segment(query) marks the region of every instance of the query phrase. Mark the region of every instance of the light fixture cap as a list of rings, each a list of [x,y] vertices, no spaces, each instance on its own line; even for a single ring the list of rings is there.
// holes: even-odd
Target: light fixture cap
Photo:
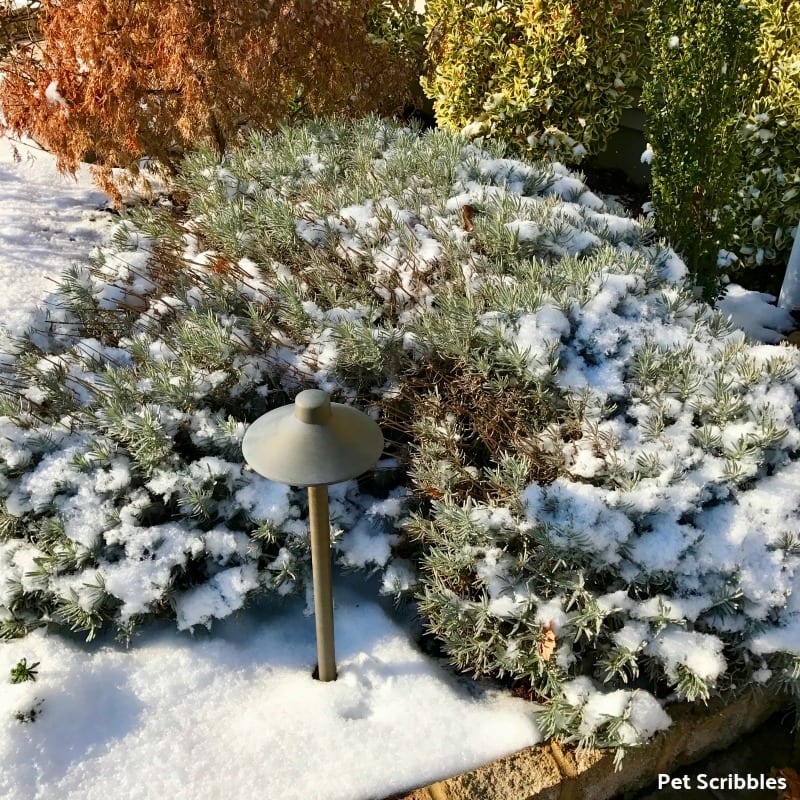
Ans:
[[[242,449],[245,460],[257,473],[271,480],[295,486],[327,485],[355,478],[374,466],[383,450],[384,438],[377,423],[364,413],[347,405],[330,402],[329,394],[320,390],[306,390],[297,395],[294,403],[276,409],[260,417],[249,426],[243,438]]]

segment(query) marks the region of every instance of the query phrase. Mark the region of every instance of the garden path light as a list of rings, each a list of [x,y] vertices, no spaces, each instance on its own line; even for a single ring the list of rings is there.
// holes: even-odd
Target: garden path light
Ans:
[[[328,495],[328,485],[354,478],[373,467],[383,450],[384,440],[378,424],[362,412],[340,403],[331,403],[328,393],[320,390],[306,390],[297,395],[294,403],[274,410],[258,418],[244,434],[242,448],[245,461],[259,474],[271,480],[291,485],[308,487],[310,530],[319,680],[324,681],[336,680]]]
[[[778,306],[791,312],[800,309],[800,220],[798,220],[794,236],[794,240],[781,289],[778,301]]]

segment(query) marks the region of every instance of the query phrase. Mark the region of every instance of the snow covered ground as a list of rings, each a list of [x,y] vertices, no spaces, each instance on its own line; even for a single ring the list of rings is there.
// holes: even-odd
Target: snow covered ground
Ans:
[[[0,324],[14,330],[23,325],[33,306],[55,288],[54,281],[73,260],[82,260],[112,226],[115,217],[100,209],[108,207],[108,198],[91,184],[88,168],[83,168],[76,179],[60,176],[55,170],[53,158],[31,143],[18,143],[16,148],[21,161],[16,164],[11,141],[0,137],[0,288]]]
[[[717,302],[717,307],[724,313],[731,316],[735,323],[745,331],[752,339],[766,343],[775,344],[784,338],[784,334],[790,332],[794,327],[794,322],[789,312],[772,304],[776,298],[771,294],[749,291],[736,284],[729,284],[726,288],[726,294]]]
[[[313,619],[305,615],[303,602],[291,599],[281,608],[253,608],[215,625],[211,634],[178,633],[173,626],[151,627],[127,650],[105,638],[88,645],[75,638],[39,633],[0,646],[0,799],[9,800],[56,798],[60,800],[248,798],[314,798],[356,800],[381,797],[467,769],[539,741],[530,704],[458,680],[414,645],[407,618],[380,600],[362,577],[340,577],[335,590],[339,681],[324,685],[310,678],[315,659]],[[22,161],[16,164],[9,142],[0,138],[0,324],[15,329],[24,328],[26,315],[53,287],[52,282],[71,261],[80,259],[109,232],[114,217],[102,210],[107,198],[92,187],[87,170],[74,181],[57,176],[51,156],[21,146]],[[768,304],[769,297],[731,286],[721,307],[752,335],[774,342],[789,325],[788,315]],[[37,681],[11,685],[8,672],[21,659],[39,663]],[[38,708],[36,721],[20,724],[14,714]]]
[[[264,798],[338,800],[377,798],[453,774],[539,741],[528,703],[492,692],[477,698],[413,645],[406,630],[367,593],[354,591],[351,578],[335,587],[338,681],[324,684],[310,677],[315,661],[313,618],[303,615],[303,603],[295,598],[282,608],[255,608],[214,625],[212,634],[189,636],[169,625],[148,631],[128,650],[107,642],[94,647],[41,633],[0,647],[0,675],[5,675],[21,657],[40,662],[38,681],[0,688],[0,797],[9,799],[112,800],[204,800]],[[33,723],[21,724],[13,718],[17,707],[33,708],[42,697],[41,715]]]

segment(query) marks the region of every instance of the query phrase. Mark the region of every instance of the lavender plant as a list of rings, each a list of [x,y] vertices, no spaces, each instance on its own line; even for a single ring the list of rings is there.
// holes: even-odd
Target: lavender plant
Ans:
[[[0,451],[0,562],[7,579],[0,596],[3,634],[18,635],[48,619],[92,633],[113,624],[124,633],[152,615],[174,615],[180,627],[211,623],[263,592],[277,598],[305,587],[307,544],[302,494],[260,479],[243,466],[239,446],[246,423],[312,385],[376,413],[389,445],[381,479],[343,484],[331,493],[338,560],[346,567],[381,571],[383,591],[414,598],[431,634],[459,670],[512,683],[540,702],[543,731],[585,745],[631,747],[667,725],[665,699],[701,700],[752,683],[799,692],[798,595],[798,355],[792,347],[756,345],[693,294],[684,263],[656,237],[650,223],[619,216],[565,167],[508,159],[499,144],[486,150],[441,130],[423,134],[371,117],[354,124],[329,119],[258,136],[219,163],[212,152],[200,152],[185,162],[180,186],[186,209],[139,208],[87,265],[76,265],[24,338],[5,343]]]

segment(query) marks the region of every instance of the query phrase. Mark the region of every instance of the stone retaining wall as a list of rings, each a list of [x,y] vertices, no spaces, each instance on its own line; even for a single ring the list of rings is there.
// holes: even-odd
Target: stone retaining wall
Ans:
[[[589,750],[576,753],[553,742],[525,749],[479,768],[387,800],[606,800],[620,793],[643,788],[654,782],[659,773],[669,773],[731,744],[743,735],[761,725],[775,712],[788,705],[788,698],[750,689],[734,701],[726,704],[718,699],[712,700],[706,707],[701,704],[682,704],[668,708],[673,724],[645,745],[629,751],[623,760],[619,771],[614,772],[613,751]]]

